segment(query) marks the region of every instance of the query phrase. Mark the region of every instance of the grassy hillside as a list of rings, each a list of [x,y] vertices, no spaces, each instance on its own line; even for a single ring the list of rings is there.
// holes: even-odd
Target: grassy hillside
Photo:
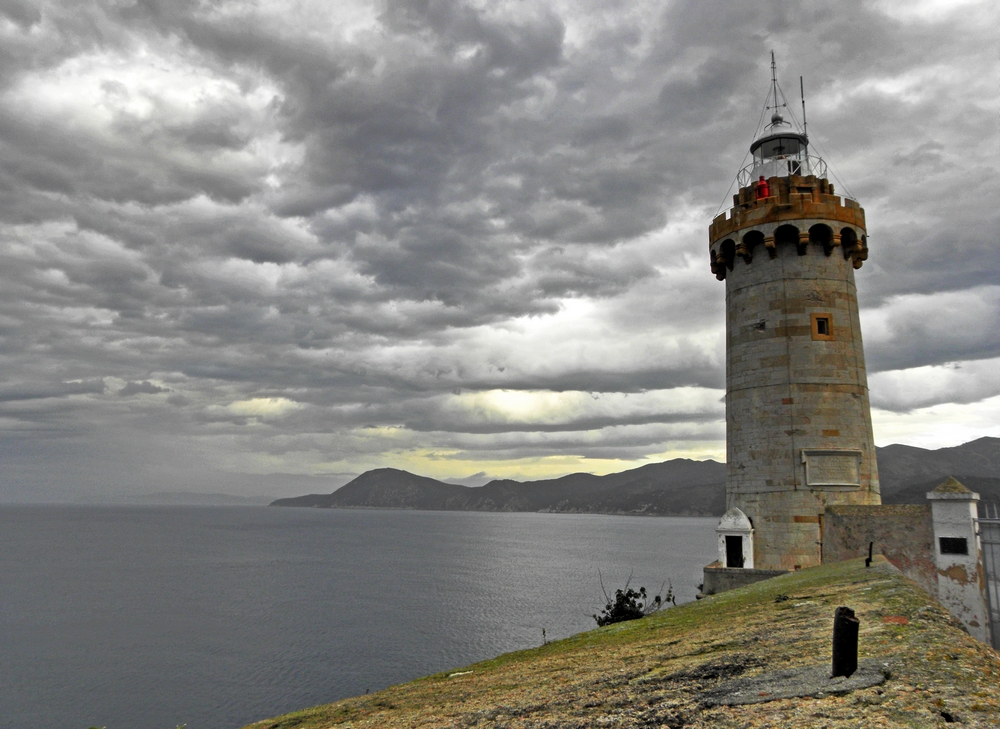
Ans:
[[[643,620],[606,627],[543,646],[396,686],[377,693],[305,710],[252,725],[252,729],[317,729],[329,727],[457,727],[504,728],[663,727],[678,728],[755,727],[935,727],[953,721],[967,727],[1000,727],[1000,656],[971,638],[936,602],[882,559],[869,569],[859,560],[805,570],[665,611]],[[840,695],[787,699],[734,707],[705,705],[700,694],[738,676],[751,677],[790,668],[829,663],[833,611],[839,604],[853,607],[861,621],[860,655],[888,677],[883,684]]]

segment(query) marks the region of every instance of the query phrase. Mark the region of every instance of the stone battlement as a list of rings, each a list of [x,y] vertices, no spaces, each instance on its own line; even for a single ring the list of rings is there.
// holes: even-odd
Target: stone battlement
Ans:
[[[762,247],[772,259],[776,257],[778,246],[788,244],[797,246],[799,255],[806,255],[811,244],[821,247],[827,257],[839,246],[845,258],[850,259],[854,268],[860,268],[868,253],[864,211],[856,201],[835,195],[833,185],[823,177],[794,175],[785,177],[773,177],[767,180],[769,195],[757,198],[758,183],[742,188],[733,198],[734,205],[731,210],[716,217],[710,225],[710,266],[717,279],[724,280],[738,257],[750,264],[756,248]]]

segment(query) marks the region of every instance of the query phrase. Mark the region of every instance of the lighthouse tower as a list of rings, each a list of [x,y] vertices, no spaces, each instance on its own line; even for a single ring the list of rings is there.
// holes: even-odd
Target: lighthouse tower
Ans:
[[[880,504],[879,488],[854,274],[868,257],[864,210],[855,201],[836,195],[822,160],[809,154],[805,127],[799,130],[784,120],[772,55],[772,90],[767,103],[771,121],[751,147],[752,163],[741,172],[732,208],[714,219],[709,229],[711,270],[726,286],[727,517],[720,525],[720,566],[786,571],[821,563],[823,516],[827,504]],[[740,525],[732,534],[723,534],[728,523]]]

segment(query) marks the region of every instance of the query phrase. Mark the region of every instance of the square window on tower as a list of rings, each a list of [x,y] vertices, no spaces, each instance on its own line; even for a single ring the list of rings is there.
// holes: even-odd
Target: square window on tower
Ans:
[[[813,340],[829,341],[834,339],[834,334],[832,316],[827,313],[815,313],[811,315],[811,332]]]

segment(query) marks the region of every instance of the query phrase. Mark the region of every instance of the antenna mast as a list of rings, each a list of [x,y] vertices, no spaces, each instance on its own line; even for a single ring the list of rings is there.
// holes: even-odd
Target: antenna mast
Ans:
[[[773,99],[773,105],[765,105],[766,110],[774,110],[777,116],[772,116],[771,127],[776,123],[783,121],[778,110],[783,107],[787,107],[787,103],[779,103],[778,95],[780,90],[777,81],[775,55],[773,49],[771,52],[771,65],[772,87],[769,95],[769,99]],[[784,97],[782,92],[782,99]]]
[[[806,106],[805,102],[804,93],[804,85],[803,78],[804,77],[800,76],[800,93],[802,106],[803,118],[803,135],[807,136]]]
[[[771,52],[771,64],[772,86],[772,94],[774,106],[777,110],[778,106],[776,72],[776,63],[773,49]]]

